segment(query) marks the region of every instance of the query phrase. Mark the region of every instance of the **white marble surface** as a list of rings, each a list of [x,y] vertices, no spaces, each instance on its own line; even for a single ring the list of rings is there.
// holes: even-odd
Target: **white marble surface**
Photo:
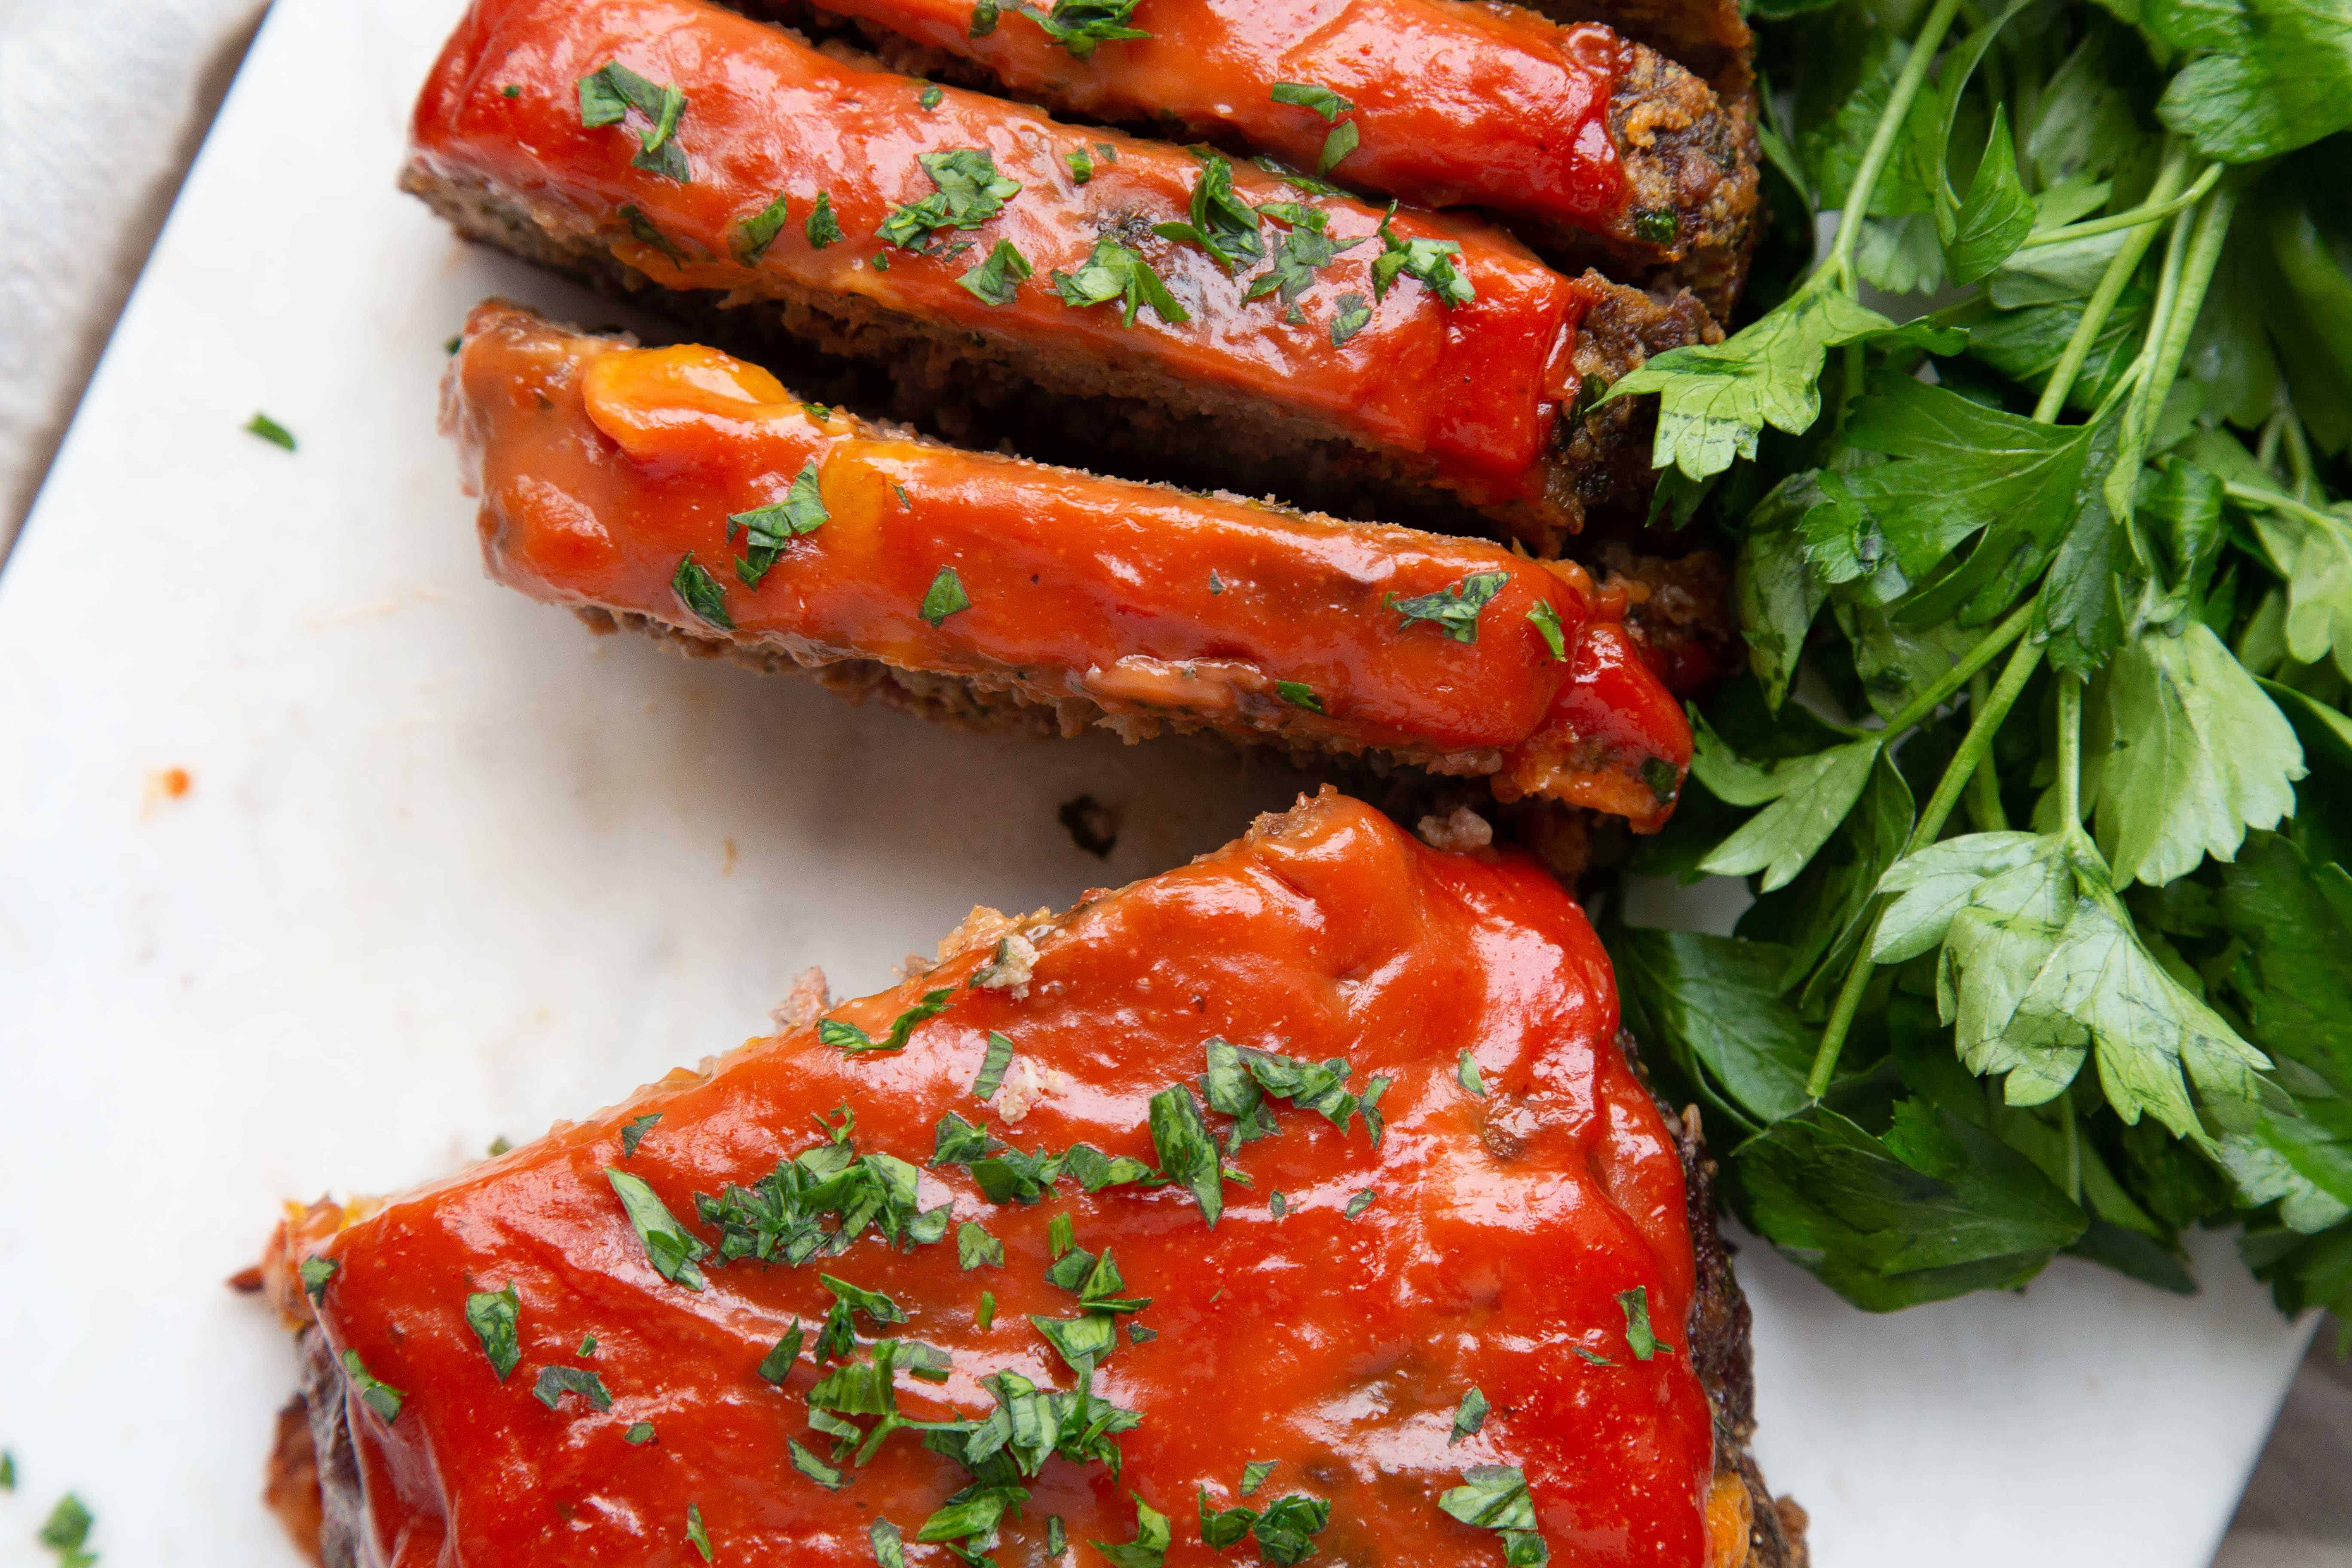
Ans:
[[[59,1490],[79,1489],[109,1563],[268,1568],[293,1558],[257,1501],[260,1456],[292,1373],[287,1342],[266,1313],[219,1283],[251,1257],[279,1199],[408,1184],[753,1032],[797,968],[813,962],[863,989],[979,901],[1032,907],[1159,868],[1226,837],[1288,781],[1181,748],[977,740],[840,704],[814,689],[604,641],[481,580],[449,456],[430,427],[441,341],[478,295],[497,289],[561,310],[571,298],[544,279],[458,246],[392,187],[406,99],[454,9],[443,0],[285,0],[271,16],[166,229],[0,586],[0,1072],[8,1109],[0,1167],[0,1443],[16,1454],[20,1490],[0,1500],[0,1566],[46,1563],[28,1535]],[[2217,1239],[2205,1248],[2206,1296],[2176,1302],[2082,1266],[2063,1265],[2028,1291],[1871,1320],[1753,1247],[1741,1265],[1756,1304],[1763,1463],[1811,1509],[1822,1566],[2110,1563],[2191,1568],[2208,1563],[2295,1361],[2300,1336],[2275,1319]],[[1124,808],[1127,828],[1108,865],[1072,848],[1053,808],[1082,789]],[[237,431],[259,407],[298,433],[291,457]],[[173,766],[193,777],[184,799],[153,786]]]

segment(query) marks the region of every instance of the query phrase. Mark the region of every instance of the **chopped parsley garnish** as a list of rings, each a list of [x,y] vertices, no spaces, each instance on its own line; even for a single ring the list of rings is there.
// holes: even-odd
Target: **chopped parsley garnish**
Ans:
[[[1508,1568],[1533,1568],[1548,1561],[1549,1551],[1538,1531],[1535,1511],[1524,1473],[1518,1467],[1473,1466],[1463,1471],[1465,1485],[1446,1490],[1439,1500],[1441,1509],[1450,1516],[1474,1527],[1495,1530],[1502,1534]]]
[[[1064,154],[1065,161],[1070,170],[1074,184],[1082,185],[1089,182],[1094,173],[1094,162],[1084,146]]]
[[[1165,321],[1176,325],[1191,321],[1190,311],[1177,301],[1140,252],[1107,235],[1099,237],[1087,262],[1076,273],[1052,272],[1050,280],[1067,306],[1087,308],[1111,301],[1122,301],[1122,323],[1131,327],[1139,310],[1147,305]]]
[[[1397,203],[1391,202],[1377,231],[1384,248],[1371,265],[1375,299],[1382,299],[1400,273],[1419,279],[1433,292],[1447,309],[1466,303],[1475,298],[1475,289],[1468,279],[1458,270],[1453,259],[1462,249],[1457,241],[1420,237],[1405,241],[1389,227],[1397,211]]]
[[[797,1471],[828,1490],[840,1490],[846,1483],[843,1471],[814,1454],[796,1439],[788,1439],[788,1453],[792,1466]]]
[[[16,1486],[16,1468],[12,1451],[0,1450],[0,1491],[13,1492]]]
[[[1245,1507],[1219,1510],[1211,1509],[1207,1489],[1201,1488],[1196,1490],[1200,1533],[1203,1543],[1213,1549],[1222,1551],[1237,1543],[1245,1537],[1257,1518],[1257,1510]]]
[[[582,1396],[597,1411],[609,1410],[614,1400],[595,1373],[572,1366],[547,1365],[539,1370],[532,1394],[550,1410],[556,1409],[564,1394],[572,1394]]]
[[[359,1352],[352,1348],[341,1352],[340,1359],[348,1379],[365,1405],[387,1424],[395,1422],[403,1406],[404,1393],[376,1378],[368,1371]]]
[[[1676,214],[1669,208],[1652,208],[1638,212],[1633,218],[1633,226],[1636,237],[1649,244],[1664,246],[1672,244],[1677,236],[1679,226]]]
[[[1320,698],[1310,686],[1300,682],[1277,679],[1274,683],[1276,694],[1284,701],[1318,714],[1326,713],[1326,709]]]
[[[941,566],[919,606],[919,616],[936,629],[949,617],[970,608],[972,603],[954,565]]]
[[[1350,1198],[1344,1210],[1346,1216],[1352,1219],[1360,1215],[1376,1201],[1379,1194],[1376,1188],[1368,1187],[1360,1191]]]
[[[779,1385],[784,1383],[799,1358],[804,1339],[804,1331],[796,1316],[790,1330],[777,1341],[757,1366],[757,1374],[765,1381]]]
[[[1464,1395],[1454,1415],[1449,1447],[1480,1431],[1491,1405],[1481,1390],[1473,1385]]]
[[[1277,1461],[1251,1461],[1244,1466],[1239,1491],[1244,1496],[1253,1495],[1264,1483],[1276,1467]]]
[[[646,1133],[662,1119],[662,1112],[654,1112],[634,1119],[624,1127],[621,1133],[621,1146],[624,1158],[633,1157]]]
[[[1142,1500],[1139,1494],[1129,1492],[1139,1511],[1135,1541],[1126,1543],[1091,1542],[1115,1568],[1162,1568],[1171,1539],[1168,1519]]]
[[[1568,418],[1571,424],[1580,423],[1607,398],[1612,384],[1608,377],[1593,373],[1580,377],[1577,394],[1570,406]]]
[[[698,1505],[690,1503],[688,1507],[686,1536],[707,1564],[712,1561],[713,1555],[711,1544]]]
[[[587,1357],[593,1354],[599,1342],[595,1335],[592,1332],[584,1336],[576,1352],[580,1357]]]
[[[732,247],[736,257],[746,268],[757,265],[788,221],[788,197],[781,193],[760,213],[737,224]]]
[[[1288,1210],[1288,1202],[1285,1194],[1277,1189],[1270,1194],[1268,1206],[1271,1216],[1277,1221],[1285,1218]]]
[[[1190,1087],[1179,1083],[1153,1096],[1149,1103],[1149,1125],[1160,1168],[1191,1191],[1209,1225],[1213,1227],[1223,1210],[1223,1171],[1216,1145],[1207,1130]]]
[[[880,1568],[906,1568],[902,1532],[897,1525],[886,1518],[877,1518],[869,1528],[869,1541],[875,1559]]]
[[[1050,1258],[1058,1260],[1075,1247],[1074,1225],[1071,1217],[1066,1212],[1054,1215],[1048,1223],[1047,1237]]]
[[[1047,1157],[1042,1148],[1031,1153],[1009,1147],[972,1164],[970,1171],[990,1202],[1002,1204],[1010,1200],[1031,1205],[1044,1198],[1063,1172],[1067,1155]]]
[[[1580,1345],[1571,1345],[1572,1352],[1581,1359],[1591,1364],[1612,1367],[1617,1364],[1605,1356]]]
[[[1213,568],[1209,581],[1209,591],[1212,596],[1221,595],[1225,590],[1226,585],[1221,578],[1217,571]]]
[[[992,1325],[996,1310],[996,1300],[992,1290],[983,1289],[975,1311],[975,1327],[984,1332]]]
[[[926,110],[935,110],[943,100],[943,90],[935,83],[926,82],[918,95],[918,101],[920,108]]]
[[[1102,161],[1108,163],[1116,163],[1118,160],[1116,149],[1112,144],[1106,142],[1098,142],[1095,144],[1095,151]]]
[[[329,1283],[341,1268],[340,1260],[313,1255],[304,1259],[299,1267],[298,1273],[306,1294],[315,1305],[320,1301]]]
[[[696,1261],[709,1254],[710,1247],[699,1238],[686,1231],[647,1184],[635,1176],[610,1166],[603,1170],[615,1195],[620,1199],[654,1268],[662,1278],[698,1292],[706,1282]]]
[[[1408,598],[1391,594],[1384,599],[1385,605],[1400,614],[1399,632],[1406,629],[1415,621],[1430,622],[1456,642],[1472,645],[1476,642],[1480,612],[1509,581],[1509,574],[1500,570],[1470,574],[1444,589]]]
[[[1638,1286],[1618,1294],[1616,1298],[1624,1317],[1624,1332],[1627,1345],[1637,1360],[1648,1361],[1667,1347],[1654,1334],[1650,1317],[1646,1287]]]
[[[1359,131],[1352,120],[1342,122],[1342,116],[1352,114],[1358,106],[1353,101],[1328,89],[1310,84],[1278,82],[1272,85],[1270,96],[1274,101],[1309,109],[1331,126],[1318,161],[1318,174],[1327,174],[1359,144]]]
[[[983,1101],[990,1100],[1000,1088],[1013,1059],[1014,1048],[1012,1041],[1001,1033],[991,1030],[982,1068],[972,1086],[972,1095]],[[981,981],[976,973],[973,984],[977,985]]]
[[[1045,1273],[1048,1282],[1079,1295],[1082,1308],[1088,1312],[1112,1316],[1130,1314],[1150,1307],[1151,1299],[1121,1296],[1126,1282],[1108,1248],[1099,1258],[1083,1248],[1074,1247],[1057,1258]]]
[[[1066,1548],[1066,1531],[1063,1521],[1059,1515],[1052,1515],[1047,1518],[1046,1550],[1049,1558],[1058,1558]]]
[[[820,1274],[820,1283],[836,1298],[837,1310],[864,1312],[877,1325],[903,1324],[907,1320],[904,1311],[885,1293],[866,1289],[827,1274]]]
[[[1277,1131],[1265,1097],[1289,1100],[1297,1109],[1318,1112],[1342,1131],[1360,1111],[1365,1114],[1377,1145],[1381,1131],[1377,1110],[1371,1109],[1390,1080],[1373,1078],[1361,1097],[1344,1088],[1353,1068],[1344,1058],[1333,1058],[1319,1063],[1259,1049],[1236,1047],[1218,1037],[1204,1042],[1206,1069],[1202,1080],[1211,1108],[1235,1119],[1227,1152]]]
[[[811,458],[798,473],[782,500],[728,516],[727,536],[731,540],[739,527],[745,531],[745,553],[736,561],[737,576],[747,587],[757,587],[792,538],[812,533],[831,518],[822,496],[817,459]],[[804,405],[820,420],[828,410],[821,410],[821,405]]]
[[[804,235],[812,248],[820,250],[845,237],[830,202],[829,193],[821,191],[803,226]]]
[[[1328,266],[1340,254],[1365,242],[1363,237],[1336,244],[1328,234],[1328,216],[1323,210],[1295,202],[1265,203],[1257,210],[1286,226],[1288,231],[1274,257],[1274,266],[1253,280],[1245,298],[1255,300],[1275,292],[1283,303],[1290,304],[1314,282],[1318,270]]]
[[[519,1363],[520,1354],[518,1331],[520,1303],[517,1289],[511,1281],[500,1291],[470,1293],[466,1299],[463,1314],[499,1381],[503,1382]]]
[[[1351,292],[1339,296],[1329,331],[1330,341],[1335,347],[1342,346],[1370,323],[1372,312],[1363,296]]]
[[[1312,1536],[1327,1527],[1330,1506],[1328,1500],[1290,1493],[1266,1505],[1251,1529],[1257,1542],[1261,1561],[1278,1568],[1293,1568],[1315,1552]]]
[[[290,431],[264,413],[257,411],[242,428],[247,432],[292,453],[297,449],[297,440]]]
[[[578,80],[577,89],[582,124],[592,129],[623,122],[628,110],[634,109],[649,122],[639,133],[640,151],[631,161],[633,166],[684,183],[691,178],[688,162],[674,138],[680,119],[688,105],[687,97],[672,85],[654,83],[614,60]]]
[[[1084,1142],[1074,1145],[1062,1156],[1062,1172],[1078,1182],[1089,1194],[1097,1193],[1109,1186],[1126,1184],[1146,1180],[1156,1174],[1148,1163],[1129,1156],[1108,1157]]]
[[[890,1242],[906,1249],[944,1239],[951,1205],[942,1204],[929,1210],[919,1210],[919,1172],[911,1163],[884,1152],[857,1153],[848,1139],[853,1118],[845,1106],[839,1125],[824,1123],[829,1139],[779,1163],[775,1170],[749,1187],[729,1184],[717,1198],[696,1194],[698,1218],[721,1231],[718,1256],[729,1261],[745,1258],[798,1265],[817,1256],[839,1256],[870,1226]],[[821,1217],[828,1213],[841,1215],[837,1226],[827,1226]]]
[[[519,99],[522,93],[521,86],[515,84],[508,84],[501,89],[501,96],[509,100]]]
[[[1150,33],[1127,26],[1139,0],[1055,0],[1050,13],[1030,4],[1016,4],[1013,8],[1036,24],[1051,39],[1076,59],[1088,59],[1101,42],[1151,37]],[[972,37],[982,36],[979,9],[975,9]],[[985,4],[990,15],[989,27],[993,27],[997,5]]]
[[[999,174],[989,150],[967,148],[919,155],[918,161],[936,187],[932,195],[893,209],[877,232],[882,239],[903,249],[921,250],[935,230],[950,226],[961,229],[976,228],[1001,212],[1004,203],[1022,190],[1019,183]]]
[[[966,1222],[957,1227],[957,1245],[959,1264],[961,1270],[968,1271],[982,1267],[1003,1267],[1006,1258],[1003,1242],[976,1223]]]
[[[988,36],[994,31],[1001,16],[1001,8],[995,0],[978,0],[973,8],[967,30],[968,37],[977,38]]]
[[[953,1110],[944,1112],[935,1126],[935,1145],[930,1163],[935,1166],[969,1164],[991,1152],[999,1145],[984,1129],[971,1122]]]
[[[1262,221],[1257,210],[1234,194],[1231,163],[1212,152],[1204,155],[1190,199],[1190,222],[1157,224],[1152,231],[1163,238],[1197,245],[1231,275],[1263,258],[1266,253],[1259,232]]]
[[[624,1432],[624,1440],[632,1446],[642,1446],[655,1438],[655,1427],[651,1422],[641,1420],[632,1425]]]
[[[1677,793],[1679,781],[1675,765],[1662,758],[1653,756],[1643,761],[1639,773],[1659,804],[1664,805],[1674,800]]]
[[[707,624],[723,629],[732,629],[733,624],[726,607],[724,588],[688,552],[681,559],[671,582],[672,591],[688,611]]]
[[[1032,276],[1033,267],[1010,241],[999,239],[984,260],[964,272],[958,279],[961,286],[987,303],[997,305],[1010,304],[1015,298],[1021,282]]]
[[[1567,656],[1563,627],[1556,610],[1548,601],[1542,601],[1526,612],[1526,617],[1535,627],[1556,661],[1564,661]]]
[[[843,1020],[829,1018],[819,1020],[818,1037],[820,1043],[839,1047],[851,1054],[896,1051],[907,1046],[915,1026],[945,1010],[954,994],[950,987],[927,991],[917,1004],[901,1012],[880,1038],[870,1037],[863,1028]],[[931,592],[939,593],[936,582]]]
[[[1344,196],[1349,194],[1340,187],[1296,169],[1269,156],[1260,155],[1252,159],[1253,163],[1263,171],[1279,177],[1304,194],[1327,196]]]
[[[1477,1061],[1470,1049],[1464,1047],[1458,1057],[1456,1075],[1457,1081],[1465,1091],[1476,1098],[1485,1098],[1486,1090]]]
[[[1139,1345],[1149,1342],[1158,1337],[1158,1331],[1150,1328],[1136,1321],[1130,1320],[1128,1326],[1128,1331],[1130,1342]]]
[[[100,1559],[85,1548],[95,1518],[74,1493],[67,1493],[56,1504],[35,1536],[38,1543],[58,1552],[61,1568],[91,1568]],[[13,1462],[10,1479],[13,1487]]]
[[[1360,132],[1356,122],[1351,120],[1334,126],[1327,136],[1318,160],[1318,174],[1328,174],[1359,146]]]
[[[1108,1357],[1118,1348],[1117,1327],[1115,1317],[1090,1314],[1076,1319],[1053,1319],[1033,1315],[1029,1320],[1074,1371],[1087,1371]]]
[[[633,237],[665,255],[676,265],[682,265],[684,258],[682,253],[639,208],[633,205],[624,204],[617,210]]]

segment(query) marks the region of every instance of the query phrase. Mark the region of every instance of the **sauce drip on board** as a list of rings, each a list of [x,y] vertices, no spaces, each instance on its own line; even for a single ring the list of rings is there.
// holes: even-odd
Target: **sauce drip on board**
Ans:
[[[936,969],[826,1016],[880,1039],[909,1007],[938,1000],[897,1051],[845,1052],[814,1023],[670,1077],[591,1119],[399,1199],[302,1215],[273,1241],[272,1290],[360,1370],[345,1399],[377,1546],[396,1565],[695,1564],[691,1516],[721,1564],[860,1563],[877,1517],[899,1527],[912,1563],[949,1563],[916,1532],[970,1477],[911,1432],[892,1433],[836,1492],[795,1468],[787,1441],[830,1452],[810,1423],[811,1360],[758,1370],[795,1321],[813,1330],[835,1300],[820,1276],[887,1297],[903,1323],[855,1316],[856,1363],[884,1340],[943,1352],[944,1381],[897,1376],[897,1410],[922,1421],[985,1415],[1000,1370],[1066,1393],[1076,1378],[1034,1321],[1083,1318],[1079,1295],[1045,1276],[1066,1246],[1113,1256],[1134,1310],[1092,1377],[1092,1394],[1140,1418],[1118,1436],[1121,1468],[1046,1458],[995,1551],[1003,1562],[1031,1563],[1056,1518],[1079,1560],[1137,1536],[1139,1496],[1172,1524],[1166,1562],[1185,1568],[1254,1555],[1204,1545],[1195,1510],[1300,1496],[1329,1504],[1315,1562],[1501,1564],[1505,1541],[1440,1505],[1474,1468],[1517,1468],[1550,1562],[1564,1568],[1738,1563],[1739,1492],[1715,1475],[1710,1408],[1683,1344],[1696,1268],[1675,1142],[1613,1041],[1618,1008],[1605,956],[1573,900],[1522,858],[1431,851],[1361,805],[1328,793],[1185,868],[1026,923],[978,912]],[[1186,1185],[1129,1182],[1089,1194],[1066,1176],[1032,1205],[989,1198],[969,1164],[929,1163],[950,1111],[1017,1149],[1173,1163],[1149,1129],[1154,1098],[1199,1080],[1211,1037],[1313,1062],[1344,1058],[1354,1092],[1384,1076],[1383,1133],[1269,1099],[1276,1131],[1232,1152],[1216,1225]],[[704,1256],[693,1283],[663,1277],[605,1173],[624,1172],[707,1243],[720,1238],[695,1204],[831,1141],[828,1125],[856,1148],[920,1165],[918,1207],[952,1209],[940,1239],[897,1250],[872,1233],[798,1267]],[[468,1293],[514,1290],[514,1362],[502,1380],[466,1313]],[[1004,1258],[960,1268],[958,1226],[982,1225]],[[1012,1047],[992,1097],[974,1095],[995,1036]],[[533,1397],[552,1367],[601,1391]],[[1475,1432],[1452,1442],[1470,1388],[1489,1406]],[[1645,1357],[1626,1297],[1643,1300],[1658,1345]],[[1243,1498],[1244,1466],[1272,1462],[1265,1485]],[[1035,955],[1002,968],[1015,927]]]

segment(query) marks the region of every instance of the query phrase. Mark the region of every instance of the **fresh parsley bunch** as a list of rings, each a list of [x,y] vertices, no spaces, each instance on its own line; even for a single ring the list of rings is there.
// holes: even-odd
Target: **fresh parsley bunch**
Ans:
[[[2118,0],[1990,5],[1951,0],[1759,0],[1768,191],[1776,216],[1741,331],[1657,357],[1608,393],[1657,397],[1661,511],[1686,520],[1704,500],[1738,542],[1736,595],[1752,667],[1696,717],[1698,750],[1678,816],[1633,871],[1748,877],[1758,899],[1731,938],[1607,922],[1630,1018],[1664,1086],[1703,1106],[1740,1217],[1854,1303],[1879,1310],[2025,1282],[2062,1250],[2186,1292],[2185,1228],[2241,1222],[2243,1255],[2285,1310],[2352,1307],[2352,0]],[[1814,209],[1837,209],[1835,237],[1814,259]]]

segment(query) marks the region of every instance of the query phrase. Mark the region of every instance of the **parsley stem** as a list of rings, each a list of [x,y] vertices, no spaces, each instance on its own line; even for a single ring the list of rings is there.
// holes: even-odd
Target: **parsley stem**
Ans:
[[[2045,644],[2029,637],[2019,644],[1985,703],[1974,705],[1970,726],[1905,845],[1904,855],[1913,855],[1936,842],[1979,762],[1989,755],[1993,738],[2040,663]],[[1807,1094],[1818,1100],[1830,1085],[1844,1041],[1864,998],[1874,964],[1869,957],[1880,917],[1874,912],[1861,948],[1840,989],[1807,1080]],[[2031,612],[2038,600],[2026,605],[2021,614]]]
[[[2072,1094],[2069,1090],[2058,1096],[2065,1156],[2066,1187],[2069,1197],[2079,1205],[2082,1200],[2082,1154],[2079,1126]]]
[[[2008,826],[2000,798],[1991,749],[1986,748],[1970,774],[1967,800],[1971,823],[1979,832],[2005,831]],[[1987,703],[1990,686],[1981,670],[1969,682],[1971,711],[1981,711]]]
[[[2132,229],[2101,277],[2031,416],[2036,423],[2055,424],[2072,387],[2116,304],[2156,235],[2153,225]],[[2152,199],[2168,200],[2180,189],[2187,164],[2187,148],[2176,141],[2168,150],[2151,193]]]
[[[2291,408],[2283,412],[2284,418],[2283,434],[2289,468],[2293,477],[2294,494],[2298,503],[2307,502],[2313,479],[2313,465],[2309,446],[2299,416]]]
[[[2021,243],[2020,250],[2072,242],[2159,221],[2201,200],[2219,180],[2224,166],[2217,163],[2210,165],[2192,185],[2179,195],[2164,201],[2146,202],[2127,211],[2032,234]]]
[[[1938,0],[1928,16],[1893,88],[1864,154],[1845,195],[1830,258],[1842,282],[1851,285],[1853,258],[1871,197],[1937,53],[1958,9],[1958,0]]]
[[[2057,684],[2056,751],[2056,780],[2058,788],[2059,819],[2069,835],[2078,830],[2081,818],[2080,790],[2082,679],[2078,675],[2062,671]]]
[[[1977,676],[1997,655],[2028,629],[2035,612],[2035,602],[2030,601],[2011,614],[2001,624],[1962,656],[1951,668],[1888,720],[1884,732],[1890,742],[1930,717],[1942,704]]]

